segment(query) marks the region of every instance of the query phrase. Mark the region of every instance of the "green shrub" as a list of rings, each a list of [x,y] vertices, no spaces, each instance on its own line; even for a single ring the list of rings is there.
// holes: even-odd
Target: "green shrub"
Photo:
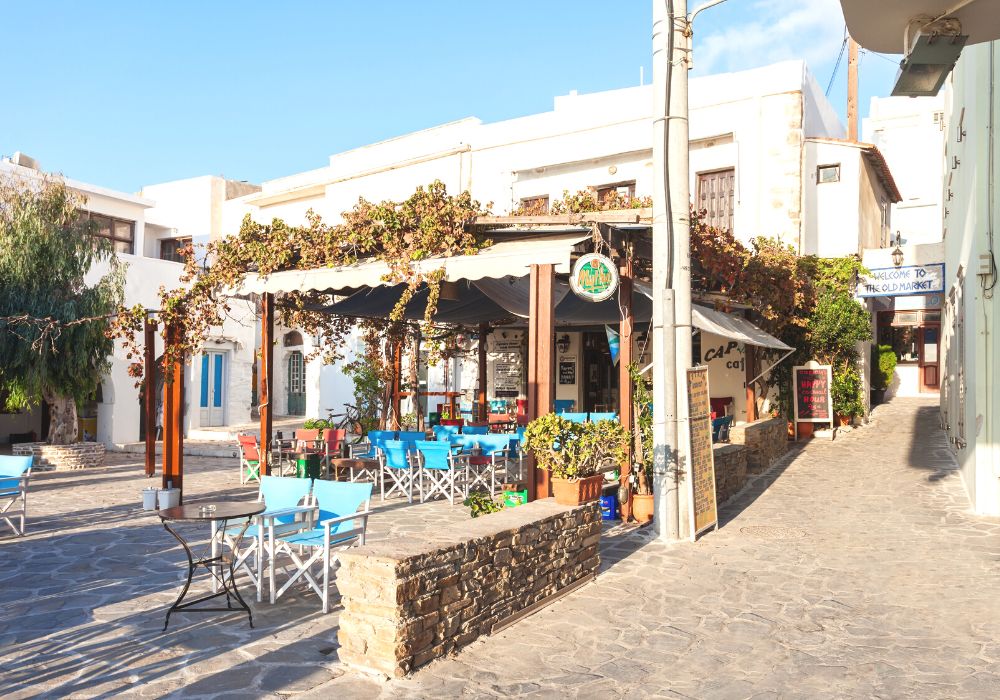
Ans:
[[[892,381],[897,362],[896,354],[892,346],[886,345],[872,345],[872,362],[871,385],[873,389],[884,390],[888,388]]]
[[[860,371],[854,363],[834,367],[833,376],[832,397],[834,412],[839,415],[854,417],[864,414],[864,403],[862,393],[863,382]]]
[[[470,508],[472,519],[482,515],[486,515],[500,511],[504,508],[503,504],[495,500],[490,494],[480,491],[473,491],[469,495],[463,502],[464,505]]]
[[[604,420],[594,423],[572,423],[556,413],[549,413],[530,422],[525,430],[524,448],[534,454],[539,468],[552,472],[553,477],[572,480],[580,479],[597,474],[601,468],[611,465],[620,465],[626,459],[631,433],[616,420]]]

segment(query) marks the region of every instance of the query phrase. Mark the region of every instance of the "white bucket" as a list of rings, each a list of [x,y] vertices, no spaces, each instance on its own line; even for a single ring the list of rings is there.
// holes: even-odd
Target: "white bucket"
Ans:
[[[161,510],[179,505],[180,495],[180,490],[175,488],[171,488],[169,489],[162,489],[158,491],[158,503]]]
[[[142,490],[142,499],[143,509],[147,511],[155,510],[157,507],[157,499],[158,489],[154,487],[147,487]]]

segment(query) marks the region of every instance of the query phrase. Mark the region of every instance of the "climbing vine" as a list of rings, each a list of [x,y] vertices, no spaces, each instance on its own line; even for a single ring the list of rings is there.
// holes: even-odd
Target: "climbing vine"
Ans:
[[[391,314],[389,322],[361,322],[367,348],[382,348],[385,343],[402,339],[404,308],[423,283],[430,288],[423,321],[429,325],[436,309],[442,271],[422,271],[416,263],[427,258],[473,254],[490,242],[467,230],[466,223],[490,212],[466,192],[449,196],[443,183],[436,181],[401,202],[387,201],[375,203],[362,199],[342,216],[342,223],[330,225],[310,209],[302,226],[292,226],[278,218],[265,225],[245,216],[238,234],[207,243],[201,256],[190,245],[182,251],[185,265],[180,288],[159,290],[161,328],[176,326],[178,335],[165,341],[164,364],[200,350],[212,327],[220,326],[233,312],[233,298],[250,274],[265,276],[285,270],[301,270],[350,265],[369,258],[385,262],[390,268],[383,281],[405,288]],[[342,342],[359,322],[320,311],[335,301],[331,295],[317,292],[289,292],[276,297],[276,313],[281,324],[321,336],[324,359],[329,363],[341,358]],[[145,317],[145,309],[120,309],[112,334],[122,339],[130,356],[139,358],[138,335]],[[142,374],[142,366],[135,362],[129,372],[138,379]],[[385,377],[385,367],[378,367],[379,376]]]

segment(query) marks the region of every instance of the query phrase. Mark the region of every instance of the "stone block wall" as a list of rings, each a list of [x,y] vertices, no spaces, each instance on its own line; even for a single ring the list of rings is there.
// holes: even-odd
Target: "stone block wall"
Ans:
[[[564,588],[595,578],[599,566],[600,512],[597,502],[577,507],[560,506],[549,498],[468,521],[468,526],[430,542],[425,538],[399,537],[341,553],[336,583],[343,605],[338,634],[340,660],[356,668],[393,677],[403,676],[432,660],[458,650],[531,606],[537,606]]]
[[[718,505],[722,504],[738,492],[744,485],[747,475],[747,450],[743,445],[729,444],[717,444],[713,446],[716,484],[716,500]]]
[[[12,446],[12,454],[21,456],[34,455],[33,471],[70,470],[104,466],[105,461],[106,449],[105,444],[93,442],[84,442],[67,445],[53,445],[37,443],[20,443]]]
[[[731,443],[744,445],[747,450],[746,460],[747,464],[747,472],[751,474],[759,474],[763,472],[788,451],[787,422],[784,418],[777,417],[755,421],[744,425],[732,427],[730,437]]]

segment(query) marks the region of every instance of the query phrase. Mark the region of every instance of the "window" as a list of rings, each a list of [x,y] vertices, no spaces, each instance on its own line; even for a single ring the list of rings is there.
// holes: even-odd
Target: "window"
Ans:
[[[160,250],[159,255],[160,259],[177,262],[184,262],[179,250],[192,243],[192,237],[185,237],[183,238],[169,238],[160,240]]]
[[[696,201],[699,212],[703,212],[703,221],[708,225],[715,228],[732,231],[734,227],[735,177],[735,169],[728,169],[698,174],[697,179]]]
[[[635,181],[631,181],[601,186],[596,188],[596,197],[599,204],[619,204],[627,207],[635,195]]]
[[[519,211],[523,215],[529,216],[534,215],[547,215],[549,212],[549,195],[538,196],[523,198],[520,201]]]
[[[829,165],[821,165],[817,167],[817,183],[831,183],[840,181],[840,164],[831,164]]]
[[[134,232],[135,223],[89,212],[83,212],[81,217],[94,222],[93,236],[109,239],[112,243],[115,252],[133,254]]]

